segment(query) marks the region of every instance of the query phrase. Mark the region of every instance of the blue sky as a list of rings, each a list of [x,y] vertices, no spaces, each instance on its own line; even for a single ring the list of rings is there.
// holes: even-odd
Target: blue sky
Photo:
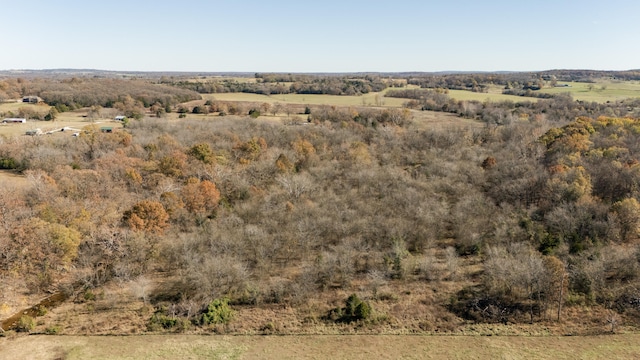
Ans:
[[[32,0],[27,2],[4,1],[0,8],[0,70],[23,69],[82,68],[129,71],[349,72],[364,71],[394,72],[405,71],[529,71],[553,69],[578,69],[623,70],[640,68],[640,0],[579,1],[575,0],[497,1],[446,0],[438,1],[377,0],[265,1],[238,0],[126,1]]]

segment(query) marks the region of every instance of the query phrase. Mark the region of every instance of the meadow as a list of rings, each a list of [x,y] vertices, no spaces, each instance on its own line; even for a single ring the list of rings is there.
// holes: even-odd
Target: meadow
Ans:
[[[493,92],[483,93],[464,90],[449,90],[448,95],[452,98],[459,101],[469,101],[492,102],[511,101],[516,102],[529,101],[534,102],[539,99],[518,96],[512,95],[507,95],[499,93]]]
[[[565,87],[543,88],[540,92],[553,94],[570,93],[575,100],[588,101],[593,101],[602,103],[610,101],[614,101],[623,100],[629,98],[636,98],[640,97],[640,81],[635,81],[600,80],[593,83],[579,82],[560,82],[559,85],[568,85]]]
[[[271,103],[293,104],[300,105],[324,105],[347,106],[372,106],[395,107],[401,107],[408,99],[390,98],[383,97],[383,93],[371,93],[359,96],[320,95],[310,94],[291,94],[267,95],[248,93],[217,93],[215,94],[202,94],[203,98],[208,100],[233,101]]]
[[[349,336],[211,336],[175,335],[121,336],[26,336],[0,339],[1,355],[8,359],[69,359],[251,359],[371,359],[595,359],[636,359],[640,349],[640,335],[633,334],[583,337],[541,337],[421,336],[353,335]]]
[[[347,106],[369,106],[392,107],[402,107],[409,99],[386,97],[384,96],[387,91],[397,90],[399,88],[389,88],[381,92],[374,92],[362,95],[355,96],[335,95],[292,94],[267,95],[248,93],[228,93],[202,94],[203,98],[209,100],[251,102],[291,104],[300,105],[324,105]],[[515,102],[524,101],[538,101],[534,98],[527,98],[511,95],[506,95],[496,92],[481,93],[462,90],[449,90],[448,95],[452,98],[459,101],[472,101],[488,102],[511,101]]]

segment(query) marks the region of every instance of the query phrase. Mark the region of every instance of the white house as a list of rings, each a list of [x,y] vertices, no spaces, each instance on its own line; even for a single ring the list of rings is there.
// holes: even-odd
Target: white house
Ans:
[[[7,118],[3,119],[2,123],[26,123],[26,119],[24,118]]]

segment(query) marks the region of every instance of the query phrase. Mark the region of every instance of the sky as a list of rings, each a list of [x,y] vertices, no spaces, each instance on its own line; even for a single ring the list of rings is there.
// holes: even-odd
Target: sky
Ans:
[[[537,71],[555,69],[640,70],[640,1],[636,0],[495,0],[385,0],[297,0],[208,0],[155,1],[139,0],[83,1],[77,0],[31,0],[27,2],[0,0],[0,70],[73,68],[123,71],[265,72],[354,72],[463,71]]]

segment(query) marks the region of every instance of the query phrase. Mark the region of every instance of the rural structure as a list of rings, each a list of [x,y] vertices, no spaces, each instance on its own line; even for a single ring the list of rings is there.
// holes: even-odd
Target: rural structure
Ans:
[[[4,124],[11,123],[26,123],[26,119],[24,118],[6,118],[2,120],[3,125]]]

